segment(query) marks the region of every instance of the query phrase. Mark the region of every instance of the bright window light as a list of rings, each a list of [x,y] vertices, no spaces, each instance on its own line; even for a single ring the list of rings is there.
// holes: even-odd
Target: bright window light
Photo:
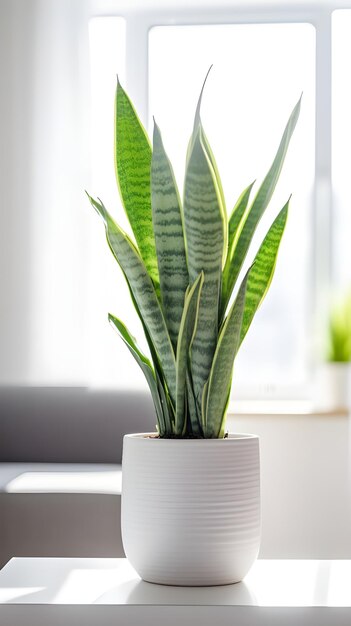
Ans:
[[[213,64],[203,99],[202,116],[205,129],[216,157],[224,188],[229,213],[239,194],[253,180],[262,181],[271,164],[286,122],[295,103],[303,92],[302,111],[279,183],[271,204],[271,211],[262,221],[259,231],[261,237],[292,191],[293,195],[288,223],[281,249],[275,277],[267,299],[257,315],[238,357],[234,388],[235,395],[273,397],[293,387],[300,387],[306,381],[309,347],[307,322],[309,310],[310,277],[308,271],[312,261],[311,202],[314,176],[315,74],[315,29],[308,23],[252,24],[154,27],[149,33],[150,129],[153,114],[162,131],[166,149],[173,164],[180,187],[183,183],[186,147],[191,132],[194,112],[201,85],[209,66]]]
[[[91,297],[89,312],[89,378],[88,383],[91,387],[128,389],[145,387],[143,375],[120,340],[108,324],[106,315],[110,312],[123,319],[131,330],[139,339],[142,335],[125,281],[107,246],[100,218],[91,209],[91,256],[93,260],[89,272],[89,286]],[[100,197],[121,226],[129,231],[126,217],[122,208],[115,179],[114,164],[114,103],[117,73],[120,80],[124,85],[126,61],[125,57],[126,39],[125,19],[118,17],[100,17],[90,20],[91,96],[91,142],[92,164],[92,185],[91,194]]]
[[[15,477],[6,484],[5,491],[9,493],[112,493],[121,494],[121,471],[117,470],[95,469],[85,469],[81,467],[79,471],[52,471],[48,472],[42,471],[24,472]]]
[[[106,197],[105,203],[109,200],[115,202],[116,186],[113,165],[114,102],[117,74],[123,83],[125,79],[125,54],[126,36],[125,19],[118,17],[98,17],[90,20],[89,27],[90,53],[91,83],[91,136],[92,158],[92,171],[93,187]]]
[[[351,54],[351,10],[341,10],[333,12],[332,25],[332,139],[332,174],[333,196],[332,214],[333,256],[334,262],[333,273],[334,285],[340,289],[349,288],[351,283],[350,262],[351,213],[350,168],[351,120],[350,114],[351,106],[351,86],[349,78],[349,69]]]

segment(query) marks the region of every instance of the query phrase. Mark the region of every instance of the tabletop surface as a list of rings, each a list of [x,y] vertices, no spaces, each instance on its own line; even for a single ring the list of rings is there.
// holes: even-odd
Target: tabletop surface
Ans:
[[[163,586],[145,582],[141,580],[126,559],[116,558],[13,558],[0,572],[0,604],[81,605],[161,605],[184,606],[220,606],[287,607],[351,607],[351,560],[326,561],[304,560],[258,560],[242,583],[208,588]]]

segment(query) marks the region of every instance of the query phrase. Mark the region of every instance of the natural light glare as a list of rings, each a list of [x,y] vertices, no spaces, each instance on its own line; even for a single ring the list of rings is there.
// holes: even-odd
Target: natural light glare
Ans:
[[[61,587],[53,600],[55,604],[89,604],[97,602],[100,596],[110,589],[115,587],[118,580],[119,572],[117,567],[115,570],[98,568],[94,569],[90,568],[85,570],[73,569],[67,575]]]
[[[150,584],[141,580],[126,559],[106,558],[77,558],[69,559],[57,558],[49,560],[41,558],[31,559],[18,559],[14,558],[4,569],[4,575],[7,585],[0,593],[0,601],[5,602],[15,601],[19,604],[58,604],[151,605],[209,605],[220,604],[224,606],[233,605],[259,607],[350,607],[349,561],[333,560],[257,560],[242,583],[214,588],[185,588]]]
[[[349,574],[347,570],[347,560],[339,560],[337,561],[333,561],[330,567],[330,576],[328,588],[328,606],[350,606],[351,583]]]
[[[83,470],[71,472],[67,471],[56,471],[45,472],[41,471],[33,472],[24,472],[17,476],[7,483],[5,490],[8,493],[109,493],[121,494],[122,477],[121,471],[115,470],[103,470],[95,471],[91,469],[88,472]]]
[[[141,335],[140,329],[122,273],[114,260],[106,243],[103,226],[98,216],[91,211],[91,238],[92,262],[89,272],[89,286],[91,297],[90,308],[90,336],[89,381],[90,387],[127,389],[145,387],[143,376],[124,346],[107,322],[107,314],[111,312],[125,321],[133,333]],[[91,69],[91,142],[92,164],[92,185],[91,194],[100,197],[106,206],[124,229],[128,230],[127,220],[121,205],[117,188],[114,169],[114,102],[117,73],[121,82],[125,83],[125,20],[117,17],[99,17],[91,20],[89,26]],[[128,359],[128,367],[124,366]]]
[[[21,599],[25,599],[32,594],[36,594],[41,591],[45,590],[45,587],[9,587],[5,588],[0,588],[0,604],[5,603],[13,603]]]
[[[246,576],[245,581],[249,588],[254,588],[256,601],[258,606],[313,606],[317,587],[319,562],[318,561],[280,560],[278,562],[273,560],[259,560]]]
[[[209,67],[213,64],[203,98],[202,117],[205,129],[213,148],[222,178],[229,213],[239,194],[253,180],[262,181],[271,164],[289,114],[303,91],[303,98],[301,114],[282,174],[268,214],[259,228],[261,237],[292,191],[290,215],[279,258],[276,274],[269,294],[257,316],[237,360],[237,368],[234,376],[236,395],[269,397],[286,391],[291,396],[292,389],[306,381],[309,344],[306,322],[308,318],[310,283],[309,269],[312,257],[311,216],[314,171],[315,30],[311,24],[252,24],[246,25],[178,26],[155,27],[150,32],[149,68],[150,72],[150,130],[153,114],[162,131],[166,149],[173,164],[178,182],[182,187],[187,142],[191,131],[194,111],[203,79]]]
[[[351,281],[350,262],[351,213],[350,208],[351,202],[350,181],[350,161],[351,127],[351,84],[349,78],[349,70],[351,54],[351,10],[340,10],[333,13],[332,24],[332,136],[332,174],[333,194],[332,217],[333,253],[334,264],[333,268],[333,285],[339,289],[350,288]]]

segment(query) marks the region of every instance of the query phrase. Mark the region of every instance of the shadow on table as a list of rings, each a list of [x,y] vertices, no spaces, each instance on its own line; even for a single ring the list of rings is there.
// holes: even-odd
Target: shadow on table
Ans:
[[[116,587],[101,595],[95,602],[99,604],[109,604],[113,602],[117,595],[124,598],[125,603],[129,605],[197,605],[255,605],[255,596],[249,588],[244,582],[228,585],[212,587],[186,587],[161,585],[133,579]],[[211,602],[211,591],[215,589],[215,598]]]

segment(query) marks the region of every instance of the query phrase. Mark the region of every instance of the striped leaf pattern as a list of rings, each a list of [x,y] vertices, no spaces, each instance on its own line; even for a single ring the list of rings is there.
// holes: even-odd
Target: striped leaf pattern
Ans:
[[[159,394],[162,410],[163,417],[162,421],[162,425],[159,429],[160,433],[165,432],[165,436],[169,436],[170,434],[174,432],[174,412],[171,401],[167,392],[163,379],[156,370],[156,374],[157,386]]]
[[[245,305],[241,332],[240,343],[242,342],[247,332],[255,314],[266,294],[272,281],[276,263],[279,248],[286,224],[290,198],[272,224],[257,253],[251,270],[247,284]]]
[[[191,373],[191,360],[189,356],[189,361],[186,376],[186,383],[187,405],[188,412],[187,419],[190,426],[190,430],[192,435],[196,437],[203,437],[202,421],[201,410],[200,412],[196,401]]]
[[[122,269],[127,280],[136,302],[144,323],[147,328],[162,367],[172,400],[175,401],[176,383],[175,358],[174,353],[164,318],[153,284],[142,260],[133,244],[128,237],[113,220],[102,203],[95,200],[89,196],[91,203],[104,220],[107,240],[111,250]]]
[[[121,198],[141,255],[150,276],[157,288],[159,282],[155,242],[152,221],[150,172],[152,152],[149,140],[145,131],[130,100],[118,81],[116,91],[115,114],[115,162],[116,176]]]
[[[246,289],[250,271],[249,269],[240,287],[237,297],[228,314],[220,333],[211,371],[208,384],[205,423],[205,437],[219,437],[222,427],[223,416],[228,400],[228,389],[230,385],[234,360],[240,344],[241,330],[245,303]]]
[[[274,273],[278,252],[287,220],[289,201],[284,206],[270,227],[256,255],[254,262],[242,281],[233,304],[226,312],[257,226],[273,194],[299,114],[300,100],[291,114],[272,165],[251,204],[250,199],[253,183],[246,188],[237,200],[228,222],[223,188],[215,159],[202,125],[200,113],[206,77],[196,108],[194,123],[186,157],[183,207],[180,200],[172,167],[164,148],[159,127],[154,125],[153,148],[130,100],[118,82],[116,94],[115,141],[116,175],[121,196],[135,239],[136,245],[114,221],[102,203],[88,196],[91,203],[104,222],[108,244],[124,274],[136,312],[141,321],[150,352],[149,357],[143,354],[123,322],[110,313],[109,321],[117,331],[145,375],[153,398],[160,437],[185,437],[216,438],[225,436],[226,411],[229,401],[235,356],[268,289]]]
[[[225,291],[223,291],[221,305],[221,314],[223,316],[229,301],[232,291],[237,279],[249,248],[257,226],[262,216],[270,201],[277,183],[285,158],[289,144],[299,116],[301,100],[301,97],[293,109],[287,124],[277,152],[272,165],[259,190],[246,217],[233,253],[228,274],[228,278]]]
[[[204,89],[210,72],[212,68],[212,64],[206,74],[206,75],[201,89],[196,108],[195,113],[192,134],[190,138],[188,147],[187,152],[186,161],[186,165],[188,165],[188,161],[194,146],[195,141],[201,124],[201,106]]]
[[[220,205],[224,225],[223,229],[224,237],[223,249],[222,266],[224,267],[226,261],[228,245],[228,223],[226,207],[225,198],[222,184],[216,161],[211,147],[204,131],[202,124],[200,127],[202,142],[208,157],[210,161],[221,200]]]
[[[186,377],[188,365],[190,359],[189,355],[194,337],[196,332],[200,296],[204,278],[202,271],[192,286],[186,293],[183,312],[180,327],[177,347],[176,368],[176,385],[177,389],[176,396],[176,411],[175,434],[179,436],[183,433],[186,427]]]
[[[151,166],[151,190],[153,225],[156,244],[158,267],[160,280],[161,300],[164,314],[172,344],[176,348],[181,318],[183,309],[185,292],[189,283],[188,270],[186,260],[180,199],[171,164],[165,152],[160,131],[155,122],[153,138],[153,152]]]
[[[199,129],[187,166],[185,178],[184,193],[184,224],[190,285],[194,282],[202,270],[204,274],[204,281],[200,300],[197,329],[192,348],[191,359],[191,369],[195,395],[199,407],[201,407],[201,397],[204,384],[208,378],[217,341],[218,329],[218,305],[221,288],[222,264],[224,241],[224,224],[220,196],[212,166],[201,140],[201,129]]]
[[[223,262],[224,267],[227,248],[227,218],[225,198],[222,184],[219,172],[215,158],[201,122],[201,106],[204,89],[207,81],[208,76],[212,68],[212,64],[207,73],[200,92],[194,117],[193,130],[188,146],[186,164],[188,166],[189,159],[198,135],[200,133],[203,146],[210,161],[221,201],[221,208],[224,225],[223,233],[224,231]]]

